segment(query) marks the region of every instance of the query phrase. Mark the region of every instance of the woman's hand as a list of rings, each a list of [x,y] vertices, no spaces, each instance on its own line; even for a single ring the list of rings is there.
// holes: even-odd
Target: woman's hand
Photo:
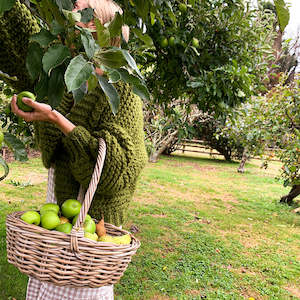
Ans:
[[[30,112],[25,112],[20,109],[17,105],[17,97],[15,94],[12,98],[11,105],[12,112],[23,119],[28,122],[35,121],[43,121],[54,122],[54,114],[52,109],[50,105],[42,103],[36,102],[29,98],[23,97],[22,101],[26,104],[34,109],[34,111]]]
[[[52,110],[51,106],[47,104],[37,102],[25,97],[22,99],[24,103],[33,108],[35,110],[32,112],[25,112],[19,109],[16,103],[17,98],[15,94],[12,99],[11,104],[12,112],[14,113],[28,122],[35,121],[45,121],[50,122],[54,124],[66,135],[72,131],[76,126],[56,110]]]

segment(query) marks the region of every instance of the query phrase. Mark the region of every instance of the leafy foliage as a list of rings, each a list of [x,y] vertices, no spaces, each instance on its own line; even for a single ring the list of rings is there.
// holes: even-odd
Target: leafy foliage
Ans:
[[[279,85],[275,87],[266,95],[254,98],[249,102],[241,106],[228,116],[225,127],[221,131],[219,135],[229,137],[247,148],[249,154],[256,155],[262,155],[266,147],[271,145],[275,150],[274,155],[279,158],[283,165],[281,169],[281,174],[277,177],[283,179],[284,186],[300,184],[300,118],[299,114],[300,104],[300,79],[296,80],[295,83],[288,86],[283,84],[285,79],[283,76]]]
[[[153,42],[152,48],[147,47],[135,49],[135,55],[140,54],[139,61],[145,71],[148,86],[155,100],[160,103],[169,103],[181,97],[188,98],[190,103],[196,103],[200,109],[207,111],[222,111],[223,103],[232,106],[244,101],[257,90],[261,83],[260,79],[266,67],[263,58],[271,48],[268,38],[270,31],[269,20],[261,18],[260,12],[254,11],[244,5],[244,1],[191,1],[184,9],[177,1],[168,1],[166,6],[162,7],[161,19],[148,17],[140,27],[141,31],[146,29]],[[139,31],[136,37],[140,38]]]

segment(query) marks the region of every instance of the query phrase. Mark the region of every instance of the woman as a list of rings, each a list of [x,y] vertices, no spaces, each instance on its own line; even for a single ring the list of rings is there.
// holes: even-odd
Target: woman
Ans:
[[[59,205],[67,199],[77,197],[80,185],[87,189],[95,164],[98,151],[98,141],[100,137],[106,142],[107,150],[103,171],[89,213],[93,218],[100,219],[103,214],[105,221],[118,226],[122,225],[135,189],[137,179],[146,162],[147,158],[144,142],[142,104],[140,99],[133,94],[129,85],[119,82],[115,86],[120,97],[119,111],[115,117],[112,113],[108,101],[102,90],[98,88],[88,94],[78,104],[74,105],[72,95],[65,95],[60,106],[54,110],[47,104],[35,102],[28,98],[23,98],[23,102],[33,108],[34,112],[23,112],[16,104],[16,94],[12,99],[11,106],[14,113],[29,122],[34,121],[37,142],[41,151],[43,163],[45,167],[55,166],[55,194]],[[60,287],[30,278],[27,290],[27,300],[51,300],[70,299],[74,300],[113,299],[113,285],[94,289],[86,288],[74,288]],[[110,0],[78,0],[74,6],[75,11],[90,7],[94,9],[94,15],[104,24],[112,20],[116,12],[122,12],[119,6]],[[129,31],[127,26],[122,29],[123,37],[128,39]],[[120,45],[120,38],[116,38],[110,42],[115,46]],[[80,26],[94,27],[94,22],[92,21],[87,25],[80,23]],[[101,70],[96,71],[101,74]]]

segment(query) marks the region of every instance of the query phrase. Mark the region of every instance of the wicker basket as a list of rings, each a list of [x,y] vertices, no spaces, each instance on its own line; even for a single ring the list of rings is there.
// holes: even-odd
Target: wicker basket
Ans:
[[[58,231],[51,231],[35,225],[28,224],[19,218],[24,212],[15,212],[7,216],[6,223],[6,228],[7,256],[8,262],[15,266],[22,272],[41,281],[48,282],[61,286],[84,287],[89,287],[94,288],[115,283],[120,279],[127,267],[132,257],[140,246],[140,242],[132,234],[113,225],[105,223],[107,233],[114,236],[118,235],[131,234],[131,245],[117,245],[109,243],[97,242],[84,238],[83,221],[87,214],[100,177],[104,161],[106,149],[104,141],[100,138],[99,147],[99,153],[93,175],[88,189],[84,198],[79,216],[69,235]]]

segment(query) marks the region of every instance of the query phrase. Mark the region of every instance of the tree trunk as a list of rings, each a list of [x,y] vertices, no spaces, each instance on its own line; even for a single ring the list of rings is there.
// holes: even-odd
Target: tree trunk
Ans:
[[[241,161],[239,166],[237,170],[239,173],[243,173],[245,172],[245,168],[246,160],[247,162],[249,155],[248,157],[248,152],[246,147],[245,146],[243,153]]]
[[[286,195],[282,197],[281,196],[280,203],[287,203],[288,205],[292,205],[293,201],[293,199],[297,197],[299,194],[300,196],[300,185],[293,185],[288,195]]]
[[[158,158],[167,148],[173,141],[175,139],[177,139],[177,134],[178,130],[176,130],[162,143],[156,151],[150,154],[149,158],[149,162],[156,163],[158,159]]]

